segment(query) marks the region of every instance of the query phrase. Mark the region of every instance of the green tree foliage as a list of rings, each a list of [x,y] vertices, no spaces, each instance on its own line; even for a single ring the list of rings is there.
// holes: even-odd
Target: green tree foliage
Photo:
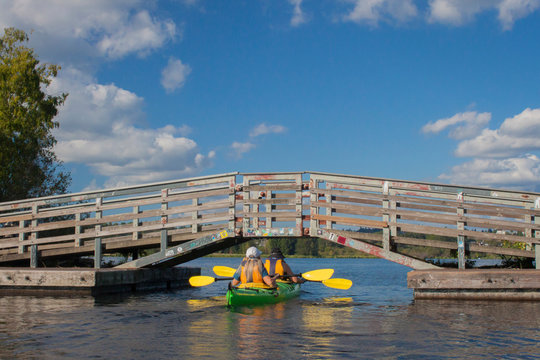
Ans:
[[[44,92],[58,72],[60,66],[48,64],[41,64],[33,50],[25,46],[29,39],[24,31],[12,28],[4,28],[4,34],[0,39],[0,202],[42,196],[65,193],[71,181],[71,174],[60,171],[61,163],[52,150],[56,142],[51,131],[60,125],[52,119],[57,115],[59,106],[63,105],[68,94],[50,96]]]

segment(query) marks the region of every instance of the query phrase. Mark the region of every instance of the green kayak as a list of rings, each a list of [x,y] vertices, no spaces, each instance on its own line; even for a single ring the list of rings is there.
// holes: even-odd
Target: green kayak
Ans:
[[[276,288],[263,287],[258,284],[254,286],[256,284],[249,284],[243,287],[233,287],[227,291],[227,304],[230,306],[255,305],[264,304],[273,304],[290,299],[299,295],[300,291],[300,285],[295,283],[283,282],[278,281]]]

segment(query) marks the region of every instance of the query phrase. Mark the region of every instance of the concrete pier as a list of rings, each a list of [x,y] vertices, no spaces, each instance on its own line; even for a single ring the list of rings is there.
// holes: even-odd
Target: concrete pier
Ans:
[[[540,301],[540,270],[534,269],[470,269],[466,270],[452,269],[442,269],[438,270],[418,270],[409,272],[407,277],[408,287],[414,289],[414,299],[458,299],[465,300],[469,299],[480,300],[531,300]]]
[[[78,293],[95,295],[127,292],[172,289],[190,286],[188,280],[190,276],[200,275],[200,268],[176,267],[160,269],[118,269],[114,268],[106,269],[82,268],[0,268],[0,295],[11,294],[69,294]]]

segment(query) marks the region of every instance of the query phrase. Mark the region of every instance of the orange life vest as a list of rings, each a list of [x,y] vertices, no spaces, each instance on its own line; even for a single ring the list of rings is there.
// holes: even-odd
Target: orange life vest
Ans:
[[[264,283],[263,278],[262,272],[263,265],[261,259],[244,259],[241,264],[241,268],[240,279],[241,283],[245,284],[248,283]],[[247,266],[249,261],[253,262],[252,270],[251,272],[247,271]]]
[[[276,258],[270,257],[272,258],[268,258],[265,262],[265,267],[270,277],[276,274],[282,275],[285,275],[285,273],[282,262],[282,259]]]

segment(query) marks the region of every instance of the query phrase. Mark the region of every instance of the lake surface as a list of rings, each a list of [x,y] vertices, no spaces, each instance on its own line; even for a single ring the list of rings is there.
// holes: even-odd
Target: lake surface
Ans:
[[[323,268],[335,268],[334,277],[351,279],[355,284],[348,290],[330,289],[319,283],[305,283],[299,298],[283,303],[258,307],[230,309],[225,306],[226,280],[204,287],[163,292],[97,297],[56,297],[0,296],[0,359],[303,359],[540,359],[540,302],[413,300],[413,293],[406,285],[406,273],[412,269],[380,259],[288,259],[293,270],[300,272]],[[213,265],[238,266],[239,258],[202,258],[181,266],[201,267],[203,275],[212,275]]]

